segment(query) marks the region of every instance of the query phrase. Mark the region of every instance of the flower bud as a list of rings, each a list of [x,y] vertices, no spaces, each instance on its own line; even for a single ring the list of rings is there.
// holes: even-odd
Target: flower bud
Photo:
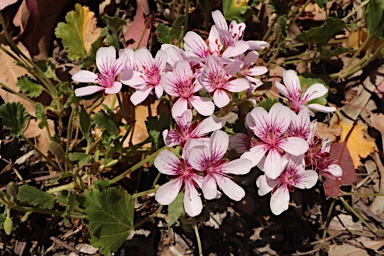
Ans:
[[[4,230],[7,235],[10,235],[12,232],[13,226],[13,222],[11,218],[9,217],[7,217],[4,222]]]
[[[18,185],[14,182],[12,181],[8,183],[6,187],[6,191],[8,195],[14,198],[16,198],[19,190]]]

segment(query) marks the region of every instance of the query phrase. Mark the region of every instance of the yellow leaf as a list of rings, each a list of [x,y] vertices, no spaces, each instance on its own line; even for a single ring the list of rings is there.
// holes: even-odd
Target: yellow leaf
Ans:
[[[88,54],[91,48],[93,42],[94,43],[100,35],[102,29],[96,26],[97,22],[97,20],[94,16],[94,12],[90,11],[88,7],[86,6],[82,6],[84,12],[83,21],[83,41],[86,52]]]
[[[341,132],[340,143],[344,141],[349,132],[353,127],[352,131],[348,138],[347,147],[350,153],[355,168],[361,165],[360,159],[365,158],[372,153],[375,149],[375,142],[373,139],[365,137],[366,127],[361,124],[355,124],[354,128],[353,125],[342,121],[340,124],[341,128]]]
[[[349,36],[347,37],[346,46],[347,48],[351,48],[358,49],[361,47],[368,36],[368,32],[367,32],[366,28],[359,28],[356,30],[351,31]],[[362,52],[366,51],[376,43],[375,47],[372,49],[375,50],[384,43],[383,39],[382,41],[381,39],[378,43],[374,42],[377,41],[373,37],[369,39],[367,44],[363,47]]]

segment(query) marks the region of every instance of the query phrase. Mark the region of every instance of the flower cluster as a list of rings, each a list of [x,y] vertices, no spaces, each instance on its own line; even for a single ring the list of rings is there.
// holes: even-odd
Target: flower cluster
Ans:
[[[178,147],[183,150],[180,157],[173,149],[161,151],[155,159],[154,166],[171,180],[157,190],[155,197],[160,204],[169,205],[182,190],[184,194],[184,207],[187,214],[194,217],[201,213],[203,206],[202,197],[206,200],[220,198],[223,193],[231,199],[237,201],[241,200],[245,195],[244,189],[234,182],[230,175],[245,175],[256,165],[264,173],[256,179],[259,195],[272,194],[270,204],[272,212],[277,215],[288,209],[289,203],[289,194],[294,188],[305,189],[311,188],[317,183],[319,175],[329,178],[337,178],[341,176],[341,169],[329,156],[329,140],[322,141],[315,136],[316,128],[316,121],[311,122],[312,110],[331,113],[335,108],[313,103],[312,100],[324,96],[328,90],[324,85],[316,83],[303,90],[298,77],[293,70],[284,71],[283,80],[286,85],[276,82],[276,87],[286,99],[288,106],[278,103],[273,104],[268,110],[258,105],[246,115],[245,122],[246,131],[229,136],[222,129],[226,123],[215,115],[215,110],[228,106],[238,92],[250,96],[262,83],[258,77],[267,73],[267,68],[258,64],[259,51],[269,45],[264,41],[243,41],[246,24],[233,21],[228,25],[220,10],[212,13],[213,23],[207,41],[195,32],[187,32],[184,38],[184,49],[165,43],[154,57],[148,49],[142,48],[135,51],[128,49],[120,50],[117,59],[114,47],[102,47],[97,51],[96,62],[99,74],[83,70],[72,76],[74,81],[93,84],[75,90],[76,96],[83,96],[102,91],[106,94],[117,94],[121,89],[123,84],[136,89],[129,100],[135,105],[140,104],[152,93],[159,99],[165,93],[172,98],[171,114],[175,122],[174,129],[162,132],[164,142],[169,148]],[[236,149],[240,157],[230,162],[226,157],[228,148]],[[204,120],[195,122],[193,113],[197,113]]]

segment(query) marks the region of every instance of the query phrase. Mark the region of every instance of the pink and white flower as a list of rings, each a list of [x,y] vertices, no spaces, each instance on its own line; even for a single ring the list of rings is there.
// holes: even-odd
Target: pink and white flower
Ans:
[[[175,118],[176,122],[175,129],[171,131],[164,130],[162,134],[166,146],[171,147],[181,144],[182,148],[186,142],[191,139],[197,139],[201,138],[211,132],[217,130],[221,129],[225,124],[225,120],[220,119],[213,115],[206,118],[200,123],[198,121],[192,122],[193,117],[192,112],[189,108],[180,116]]]
[[[283,79],[285,86],[279,82],[276,82],[275,84],[280,93],[287,97],[289,101],[290,107],[293,111],[298,112],[303,108],[310,109],[326,113],[330,112],[334,112],[337,108],[323,106],[317,103],[307,104],[311,100],[324,96],[329,90],[322,84],[318,83],[313,84],[304,91],[302,91],[299,78],[294,70],[288,70],[283,72]]]
[[[194,169],[204,172],[204,179],[202,185],[203,196],[208,200],[220,197],[221,194],[218,190],[219,187],[230,199],[237,201],[241,200],[245,195],[245,190],[231,180],[228,175],[229,174],[243,175],[249,172],[251,168],[251,161],[244,159],[237,159],[229,162],[228,160],[223,158],[227,151],[229,139],[227,134],[225,132],[218,130],[211,135],[208,146],[196,146],[191,149],[189,155],[189,162]]]
[[[245,77],[250,83],[250,87],[247,92],[248,94],[254,92],[256,88],[257,88],[263,84],[260,79],[255,78],[256,76],[260,76],[268,72],[267,68],[264,66],[258,66],[256,63],[259,57],[259,55],[256,51],[252,51],[248,53],[246,54],[248,55],[241,55],[237,58],[242,61],[243,61],[243,64],[240,71],[239,70],[239,75]]]
[[[145,48],[141,48],[134,53],[134,57],[136,64],[137,69],[131,70],[127,70],[122,74],[121,78],[121,82],[133,88],[137,89],[135,93],[133,93],[130,99],[133,104],[136,105],[144,101],[153,90],[158,99],[161,97],[164,91],[160,83],[161,77],[165,70],[167,59],[167,53],[159,49],[154,59],[152,55],[149,50]]]
[[[246,124],[248,128],[252,130],[258,139],[257,143],[253,142],[254,146],[249,151],[244,153],[241,157],[251,160],[253,166],[256,166],[262,159],[266,154],[266,157],[263,166],[263,170],[269,178],[274,179],[278,177],[283,170],[283,157],[285,153],[288,153],[297,156],[305,153],[308,149],[308,144],[304,139],[297,137],[287,137],[285,133],[291,123],[293,112],[287,107],[279,103],[275,103],[270,109],[269,114],[263,107],[255,107],[246,117]]]
[[[198,81],[193,78],[193,73],[191,69],[190,64],[184,60],[176,62],[173,72],[169,72],[164,74],[159,84],[163,87],[167,94],[178,98],[175,102],[172,108],[172,114],[173,118],[180,116],[190,107],[194,107],[199,114],[206,116],[208,116],[213,114],[215,106],[212,102],[206,98],[199,96],[194,94],[203,88]]]
[[[105,94],[116,94],[121,90],[122,86],[121,82],[117,81],[116,80],[117,75],[126,68],[125,64],[127,61],[127,56],[123,55],[116,59],[116,50],[111,46],[109,47],[101,47],[96,53],[96,65],[100,73],[98,74],[85,70],[81,70],[72,76],[72,80],[81,83],[93,83],[99,85],[92,85],[76,89],[75,90],[75,95],[78,97],[89,95],[103,90]]]
[[[305,139],[308,143],[308,138],[311,132],[311,124],[309,111],[305,109],[301,109],[297,115],[295,114],[292,115],[292,120],[290,125],[287,130],[287,134],[292,137],[299,137]]]
[[[259,176],[256,182],[257,187],[259,188],[258,193],[261,196],[265,195],[271,192],[270,207],[273,214],[278,215],[287,210],[289,206],[289,202],[290,198],[289,192],[293,192],[294,188],[304,189],[308,189],[313,187],[317,183],[318,177],[316,171],[312,170],[305,170],[303,163],[303,156],[290,156],[284,159],[284,170],[277,178],[273,179],[265,175]]]
[[[202,187],[202,176],[199,176],[195,170],[190,166],[186,158],[179,159],[175,154],[167,150],[162,150],[156,157],[154,163],[155,167],[162,173],[170,176],[172,179],[168,182],[164,184],[156,191],[155,198],[161,205],[168,205],[173,202],[181,190],[184,188],[185,192],[184,199],[184,207],[187,214],[193,217],[199,215],[202,210],[202,202],[196,187]]]
[[[241,65],[241,61],[235,61],[225,66],[222,61],[215,57],[209,55],[206,67],[202,71],[201,75],[199,78],[200,82],[208,92],[213,95],[213,100],[216,106],[220,108],[225,107],[229,103],[232,98],[230,92],[241,92],[247,90],[250,86],[248,80],[244,78],[237,78],[233,76],[240,71]]]

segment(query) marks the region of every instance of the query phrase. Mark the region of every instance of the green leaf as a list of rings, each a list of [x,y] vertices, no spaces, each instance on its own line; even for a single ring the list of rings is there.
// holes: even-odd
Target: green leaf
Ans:
[[[244,15],[247,11],[247,1],[227,0],[223,0],[223,6],[222,4],[223,14],[226,20],[230,21],[235,20],[238,22],[244,22],[244,18],[241,16]]]
[[[286,46],[285,40],[287,36],[287,18],[284,16],[279,16],[277,21],[278,25],[279,37],[279,49],[284,53],[286,53],[287,45]]]
[[[108,27],[107,29],[106,27],[102,29],[100,35],[97,39],[91,46],[90,52],[88,53],[86,57],[84,57],[83,62],[81,66],[81,68],[85,68],[90,66],[94,64],[96,59],[96,53],[99,48],[102,47],[105,36],[108,34]]]
[[[160,115],[159,119],[158,117],[148,117],[146,122],[146,126],[148,131],[148,133],[152,140],[156,149],[161,147],[164,143],[161,135],[162,131],[169,128],[170,120],[170,116],[168,113],[164,112]]]
[[[170,27],[165,25],[164,23],[160,23],[157,27],[156,30],[158,37],[157,35],[157,39],[160,43],[165,44],[171,44],[172,42],[172,38],[170,38],[170,33],[171,29]]]
[[[18,200],[22,201],[26,201],[35,206],[38,206],[44,209],[51,209],[54,207],[55,197],[52,195],[42,191],[34,187],[27,185],[23,185],[19,187],[19,192],[17,196]]]
[[[299,78],[301,85],[302,89],[305,90],[307,89],[314,84],[317,83],[323,84],[328,90],[329,88],[329,87],[323,79],[319,78],[315,78],[299,76]],[[317,103],[318,104],[323,105],[327,104],[327,99],[328,93],[327,93],[321,97],[315,99],[308,102],[307,104]]]
[[[320,6],[318,7],[322,7],[330,0],[315,0],[315,2]]]
[[[320,48],[320,52],[322,57],[329,57],[338,56],[340,55],[351,51],[351,49],[339,46],[335,46],[337,47],[332,47],[328,48],[324,47]]]
[[[85,137],[85,138],[89,139],[90,135],[91,120],[90,116],[86,111],[82,105],[81,108],[81,109],[78,115],[78,119],[80,124],[80,129],[82,133]]]
[[[83,58],[87,56],[87,52],[86,45],[93,42],[88,42],[89,38],[94,32],[93,22],[95,22],[94,13],[90,11],[88,7],[83,7],[79,4],[75,4],[75,11],[69,11],[65,17],[66,23],[62,22],[58,23],[58,24],[55,30],[55,35],[62,40],[63,45],[66,50],[68,54],[68,58],[75,61]]]
[[[35,110],[35,113],[36,117],[39,121],[38,127],[41,129],[42,129],[48,125],[47,116],[46,118],[45,108],[40,102],[36,102],[34,106]]]
[[[69,160],[74,161],[78,161],[79,166],[82,166],[88,163],[91,158],[91,156],[89,154],[77,152],[72,152],[74,153],[69,153],[68,156]]]
[[[263,107],[265,110],[269,112],[269,111],[273,104],[278,103],[278,101],[279,100],[275,99],[268,98],[258,103],[259,108],[260,107]]]
[[[101,111],[94,115],[94,123],[98,125],[102,130],[106,131],[115,138],[117,137],[119,132],[118,127],[118,123],[117,123],[115,118],[115,114],[106,114],[105,112]]]
[[[290,8],[287,4],[286,1],[276,0],[269,0],[268,3],[268,7],[270,8],[271,12],[276,12],[280,15],[285,15],[289,13]]]
[[[119,33],[123,27],[126,23],[124,20],[117,16],[110,16],[106,14],[105,13],[102,17],[103,22],[107,25],[107,27],[111,33],[107,35],[107,40],[109,44],[117,49],[119,49],[120,48]]]
[[[12,102],[14,103],[7,103],[0,106],[0,118],[2,118],[2,121],[3,125],[9,129],[11,134],[12,135],[16,137],[21,136],[30,118],[30,116],[21,103],[17,102],[18,103]]]
[[[67,218],[71,216],[69,215],[73,212],[75,208],[79,206],[79,196],[74,192],[69,192],[67,196],[65,205],[66,207],[65,211],[63,212],[62,216]]]
[[[331,38],[334,38],[334,36],[342,32],[343,29],[347,26],[345,22],[340,19],[339,19],[328,17],[323,25],[319,27],[313,28],[300,34],[296,37],[296,39],[305,43],[315,43],[319,47],[326,45]]]
[[[168,217],[169,215],[168,226],[169,228],[175,223],[184,212],[184,192],[180,192],[175,199],[168,207]]]
[[[97,190],[102,191],[106,190],[110,185],[111,185],[113,184],[109,181],[111,180],[105,179],[101,179],[103,180],[97,180],[93,182],[93,184]]]
[[[182,27],[185,21],[185,15],[179,15],[175,20],[172,25],[169,36],[172,38],[170,39],[178,39],[182,37],[183,30]]]
[[[384,39],[384,0],[371,0],[367,6],[366,11],[367,12],[366,19],[368,31],[368,34],[377,38],[378,39]]]
[[[100,248],[100,252],[107,255],[118,250],[119,248],[125,241],[133,229],[134,207],[134,203],[130,195],[120,187],[114,187],[102,192],[96,190],[92,190],[85,193],[85,201],[84,205],[90,229],[90,241],[93,246]]]
[[[36,80],[34,80],[28,76],[26,75],[23,76],[18,78],[17,81],[17,86],[19,86],[20,90],[26,94],[30,97],[34,98],[40,96],[44,89],[40,84],[38,84]]]

